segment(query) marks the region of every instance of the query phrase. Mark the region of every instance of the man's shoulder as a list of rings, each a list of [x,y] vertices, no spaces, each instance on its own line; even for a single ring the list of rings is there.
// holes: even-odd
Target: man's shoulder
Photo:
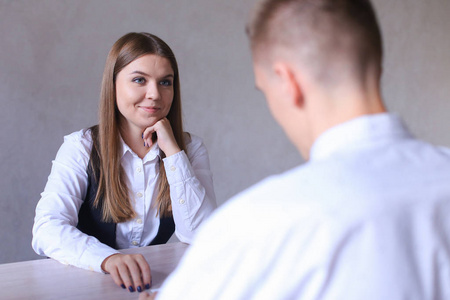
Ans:
[[[226,224],[231,224],[226,228],[231,231],[233,227],[244,230],[256,230],[263,233],[263,229],[268,230],[275,224],[280,224],[280,221],[287,225],[287,221],[301,218],[306,215],[311,216],[314,210],[314,204],[309,202],[309,200],[301,196],[303,184],[307,170],[307,166],[300,166],[280,174],[268,177],[256,184],[239,193],[220,206],[214,215],[213,222],[219,226]]]
[[[307,174],[310,168],[307,163],[301,165],[277,175],[272,175],[264,179],[257,183],[234,196],[229,202],[241,203],[256,201],[261,204],[264,203],[280,203],[279,198],[290,199],[294,194],[299,192],[299,188],[307,178]]]

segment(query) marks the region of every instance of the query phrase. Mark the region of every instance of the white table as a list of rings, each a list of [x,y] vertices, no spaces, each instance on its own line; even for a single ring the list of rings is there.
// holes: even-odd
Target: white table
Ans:
[[[138,292],[132,293],[115,285],[110,275],[102,274],[77,268],[72,266],[64,265],[52,259],[37,260],[0,265],[0,299],[78,299],[88,300],[93,299],[103,299],[108,300],[121,299],[138,299]],[[149,263],[152,273],[152,289],[158,289],[166,278],[175,268],[189,245],[182,243],[168,243],[170,244],[120,250],[124,253],[142,253]]]

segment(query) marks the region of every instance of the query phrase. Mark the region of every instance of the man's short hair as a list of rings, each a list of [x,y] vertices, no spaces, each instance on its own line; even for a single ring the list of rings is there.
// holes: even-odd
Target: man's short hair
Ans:
[[[338,76],[347,74],[359,79],[367,76],[367,69],[374,69],[381,74],[382,48],[381,35],[376,16],[372,6],[369,0],[262,0],[257,7],[247,28],[253,54],[255,60],[270,60],[271,55],[281,50],[286,52],[300,61],[316,79],[330,83],[336,80]]]

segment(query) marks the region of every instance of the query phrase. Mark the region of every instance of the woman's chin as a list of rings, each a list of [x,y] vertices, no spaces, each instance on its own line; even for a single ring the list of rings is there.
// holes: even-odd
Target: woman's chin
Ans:
[[[153,126],[160,120],[156,118],[143,118],[136,122],[136,123],[140,128],[145,129],[149,127]]]
[[[154,126],[157,122],[158,121],[153,121],[151,122],[146,122],[142,124],[141,128],[144,130],[148,128],[149,127],[150,127]]]

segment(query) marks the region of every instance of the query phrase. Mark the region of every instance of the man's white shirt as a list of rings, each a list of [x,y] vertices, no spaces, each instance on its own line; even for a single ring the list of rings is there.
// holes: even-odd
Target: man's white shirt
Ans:
[[[436,147],[413,138],[396,115],[378,114],[356,118],[332,128],[321,135],[312,147],[310,161],[286,173],[268,178],[225,203],[201,228],[178,268],[168,279],[158,294],[157,300],[176,299],[243,299],[325,299],[329,300],[414,299],[450,299],[450,178],[450,149]]]

